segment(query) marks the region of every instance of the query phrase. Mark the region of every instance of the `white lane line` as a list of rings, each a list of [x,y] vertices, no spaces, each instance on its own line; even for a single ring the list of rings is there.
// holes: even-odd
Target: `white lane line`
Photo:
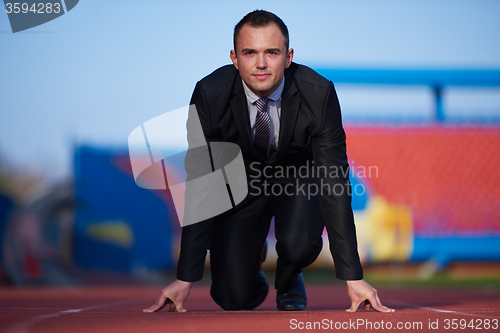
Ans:
[[[21,322],[14,324],[5,330],[5,333],[26,333],[29,331],[30,327],[46,319],[58,317],[62,315],[81,312],[84,311],[89,310],[115,305],[126,302],[131,300],[123,300],[121,301],[112,302],[93,306],[91,306],[78,309],[71,309],[65,310],[50,314],[42,315],[35,316],[27,319]]]
[[[500,318],[500,317],[496,316],[491,316],[485,315],[466,312],[449,310],[442,309],[423,306],[418,305],[410,303],[400,301],[396,300],[388,300],[388,302],[398,305],[409,307],[413,308],[426,310],[434,312],[443,313],[447,313],[459,315],[472,316],[478,317],[491,318],[495,319]],[[487,309],[490,310],[492,309]]]
[[[83,311],[85,309],[72,309],[68,310],[62,311],[59,313],[63,314],[70,313],[75,313]]]

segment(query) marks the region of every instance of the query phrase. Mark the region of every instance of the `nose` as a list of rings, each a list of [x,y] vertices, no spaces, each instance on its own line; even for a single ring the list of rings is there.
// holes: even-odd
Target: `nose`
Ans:
[[[257,57],[256,62],[256,67],[259,69],[263,69],[267,68],[267,63],[265,57],[265,55],[261,54]]]

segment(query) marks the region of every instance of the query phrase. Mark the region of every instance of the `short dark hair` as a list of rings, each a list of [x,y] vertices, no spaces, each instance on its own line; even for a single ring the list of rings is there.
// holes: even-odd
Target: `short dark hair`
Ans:
[[[236,25],[234,29],[233,40],[233,45],[235,53],[236,51],[236,41],[241,29],[244,25],[248,24],[253,27],[263,27],[267,26],[272,23],[276,24],[285,38],[286,51],[289,47],[289,35],[287,26],[284,23],[278,16],[273,13],[263,10],[254,10],[243,17]]]

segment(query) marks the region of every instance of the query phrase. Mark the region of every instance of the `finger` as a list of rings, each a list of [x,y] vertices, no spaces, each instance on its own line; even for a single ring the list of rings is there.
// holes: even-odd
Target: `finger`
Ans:
[[[169,312],[175,312],[176,307],[175,306],[174,302],[172,302],[171,301],[170,306]]]
[[[389,308],[381,304],[381,305],[374,306],[375,309],[380,312],[395,312],[395,309]]]
[[[176,306],[177,313],[178,312],[186,312],[188,311],[184,309],[183,306],[183,302],[179,302]]]
[[[374,301],[371,302],[374,309],[380,312],[394,312],[395,310],[396,309],[389,308],[383,305],[382,304],[377,294],[375,294]]]
[[[155,304],[152,306],[146,309],[143,309],[143,312],[153,312],[159,310],[162,304],[164,304],[165,298],[161,292],[160,295],[157,300]]]
[[[387,307],[383,305],[378,297],[378,294],[377,296],[378,304],[384,308],[390,310],[387,312],[395,312],[395,309]]]
[[[160,295],[157,300],[155,304],[149,308],[145,309],[142,310],[145,312],[155,312],[164,308],[166,304],[167,298],[163,293],[160,293]]]
[[[374,306],[375,309],[380,312],[395,312],[395,309],[389,308],[383,305],[379,305],[381,306]]]
[[[151,308],[143,309],[143,312],[155,312],[160,310],[164,308],[166,304],[166,303],[162,304],[156,304],[150,307]]]
[[[395,309],[390,308],[383,305],[380,300],[377,294],[376,293],[377,305],[380,308],[376,310],[378,311],[385,312],[395,312]]]
[[[360,303],[362,302],[360,301],[358,302],[352,302],[351,305],[351,307],[345,311],[349,312],[356,312],[358,308]]]

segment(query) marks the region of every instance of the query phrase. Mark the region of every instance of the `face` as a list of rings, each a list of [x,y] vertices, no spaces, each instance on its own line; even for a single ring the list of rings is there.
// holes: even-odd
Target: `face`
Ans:
[[[292,61],[293,55],[293,49],[286,50],[285,39],[277,25],[273,23],[263,27],[253,27],[247,24],[243,26],[236,40],[236,50],[232,50],[230,56],[234,65],[239,71],[241,77],[249,89],[261,97],[267,97],[281,84],[285,68],[289,67]]]

